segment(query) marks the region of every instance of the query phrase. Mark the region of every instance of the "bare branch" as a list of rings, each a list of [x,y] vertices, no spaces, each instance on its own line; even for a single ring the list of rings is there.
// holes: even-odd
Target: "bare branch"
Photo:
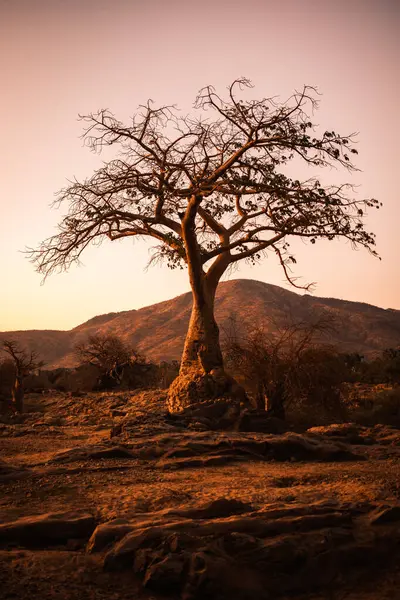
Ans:
[[[35,351],[28,352],[27,350],[21,348],[17,342],[13,340],[3,340],[3,350],[13,359],[16,370],[17,376],[24,377],[44,365],[44,362],[39,360],[37,352]]]
[[[357,170],[351,159],[356,153],[353,134],[346,136],[327,130],[318,135],[309,115],[318,107],[318,91],[306,85],[283,103],[276,98],[242,99],[242,92],[253,87],[247,79],[239,78],[229,86],[226,98],[218,95],[211,85],[200,91],[195,104],[201,116],[182,116],[174,106],[155,107],[151,100],[141,107],[128,126],[124,125],[107,109],[81,117],[86,126],[83,136],[87,145],[96,152],[111,145],[118,150],[117,158],[105,164],[84,181],[73,181],[57,195],[56,205],[67,208],[57,233],[29,252],[31,260],[45,277],[54,271],[67,269],[79,260],[86,247],[108,239],[112,241],[127,237],[151,237],[161,244],[156,247],[157,257],[165,257],[170,267],[187,265],[191,279],[206,277],[203,267],[208,262],[209,279],[217,280],[229,266],[243,259],[256,261],[267,248],[274,250],[287,280],[293,285],[297,285],[287,269],[294,259],[288,249],[288,238],[300,237],[313,243],[320,239],[345,238],[355,247],[363,247],[376,256],[374,235],[363,228],[366,210],[381,206],[375,199],[356,200],[351,186],[323,186],[317,178],[301,181],[288,177],[286,166],[295,159],[319,170],[327,166]]]

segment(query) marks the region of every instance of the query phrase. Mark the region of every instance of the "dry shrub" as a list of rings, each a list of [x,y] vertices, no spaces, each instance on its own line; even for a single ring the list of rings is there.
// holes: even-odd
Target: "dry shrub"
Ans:
[[[258,327],[244,329],[242,324],[240,336],[235,319],[231,319],[230,329],[225,334],[224,354],[228,369],[254,399],[258,408],[266,408],[271,415],[310,425],[346,419],[346,412],[341,393],[341,386],[346,377],[347,370],[343,360],[334,347],[315,343],[316,337],[330,332],[333,328],[332,319],[324,317],[313,323],[293,323],[277,329],[271,334]]]
[[[372,386],[367,398],[363,398],[364,401],[353,402],[349,409],[351,420],[366,425],[385,424],[400,427],[400,386],[398,385],[391,388],[381,385],[379,386]]]
[[[305,427],[310,427],[315,425],[346,421],[348,417],[348,412],[344,400],[342,390],[346,375],[346,368],[340,356],[334,347],[317,345],[312,345],[301,352],[295,360],[289,360],[287,364],[288,373],[287,416],[289,420]]]

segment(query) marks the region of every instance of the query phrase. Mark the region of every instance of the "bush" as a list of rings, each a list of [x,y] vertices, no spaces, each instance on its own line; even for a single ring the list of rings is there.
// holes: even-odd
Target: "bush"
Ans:
[[[345,362],[350,360],[350,376],[347,381],[363,383],[376,384],[386,383],[394,385],[400,383],[400,348],[390,348],[385,350],[379,355],[367,361],[361,356],[357,354],[351,354],[343,355]]]
[[[286,366],[288,370],[287,381],[287,398],[286,403],[289,420],[301,422],[308,426],[347,420],[347,412],[342,393],[343,383],[346,379],[347,369],[341,357],[333,347],[316,345],[304,349],[294,361],[289,361]]]
[[[345,418],[345,409],[342,401],[341,386],[348,373],[348,369],[343,359],[333,347],[315,344],[316,335],[329,329],[330,322],[321,319],[315,323],[306,323],[292,324],[279,330],[273,335],[266,333],[260,328],[254,328],[239,337],[233,325],[227,337],[224,348],[227,367],[255,400],[255,405],[259,408],[266,408],[271,415],[284,418],[289,410],[291,417],[309,414],[316,415],[316,408],[325,414],[325,420],[341,420]]]
[[[400,386],[396,386],[392,388],[382,385],[377,386],[370,386],[369,390],[364,390],[364,394],[356,400],[350,397],[350,405],[349,409],[351,420],[366,425],[372,426],[378,424],[393,425],[391,426],[400,427]]]

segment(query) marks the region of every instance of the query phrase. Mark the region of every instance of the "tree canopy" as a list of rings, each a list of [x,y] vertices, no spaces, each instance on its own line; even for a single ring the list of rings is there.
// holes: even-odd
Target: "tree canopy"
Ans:
[[[76,357],[81,364],[91,364],[99,367],[102,371],[107,372],[117,366],[127,364],[133,364],[137,362],[143,362],[144,360],[136,351],[125,343],[118,336],[97,334],[98,335],[89,335],[88,340],[75,345],[74,352]]]
[[[195,107],[198,116],[182,116],[175,106],[154,107],[151,101],[144,105],[128,125],[124,125],[108,109],[81,117],[85,125],[83,137],[91,150],[98,151],[107,146],[118,147],[119,155],[101,167],[87,180],[72,182],[59,193],[56,203],[67,207],[67,213],[61,220],[58,233],[44,241],[31,255],[39,271],[46,276],[55,270],[63,270],[79,260],[84,249],[91,243],[130,237],[150,237],[159,241],[153,258],[165,258],[171,268],[187,264],[196,272],[218,280],[228,266],[242,259],[256,260],[267,250],[275,252],[289,280],[294,283],[289,267],[296,259],[290,252],[289,237],[302,237],[314,243],[319,239],[347,238],[354,246],[363,246],[376,256],[374,234],[365,230],[363,218],[366,208],[380,206],[376,199],[355,199],[349,184],[324,186],[315,176],[301,182],[285,174],[285,167],[297,157],[312,167],[343,166],[349,171],[357,170],[351,159],[358,152],[354,146],[354,135],[344,135],[328,130],[318,136],[308,114],[318,106],[316,89],[306,86],[282,104],[272,97],[246,101],[237,95],[252,84],[246,79],[238,79],[229,87],[226,99],[220,97],[211,85],[203,88],[197,97]]]
[[[20,347],[16,341],[12,340],[5,340],[3,343],[3,351],[11,357],[15,367],[16,375],[21,378],[26,376],[40,368],[44,365],[44,362],[38,359],[38,353],[35,351],[28,351]]]

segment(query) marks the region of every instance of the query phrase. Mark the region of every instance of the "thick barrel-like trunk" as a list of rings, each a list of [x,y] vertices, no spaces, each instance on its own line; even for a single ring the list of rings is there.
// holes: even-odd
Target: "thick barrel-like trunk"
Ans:
[[[182,356],[180,373],[196,370],[203,373],[209,373],[213,370],[223,368],[223,362],[219,338],[219,329],[214,316],[214,304],[215,290],[210,290],[203,282],[203,294],[200,298],[193,294],[193,300],[192,311]]]
[[[191,317],[182,356],[180,372],[178,376],[170,386],[167,403],[170,413],[178,413],[202,404],[204,415],[209,415],[213,418],[226,417],[224,411],[228,405],[231,418],[239,414],[241,403],[246,403],[247,399],[243,388],[231,377],[224,370],[223,359],[220,344],[219,329],[214,316],[214,302],[216,286],[212,287],[204,280],[201,287],[203,293],[199,294],[193,293],[193,301]]]

